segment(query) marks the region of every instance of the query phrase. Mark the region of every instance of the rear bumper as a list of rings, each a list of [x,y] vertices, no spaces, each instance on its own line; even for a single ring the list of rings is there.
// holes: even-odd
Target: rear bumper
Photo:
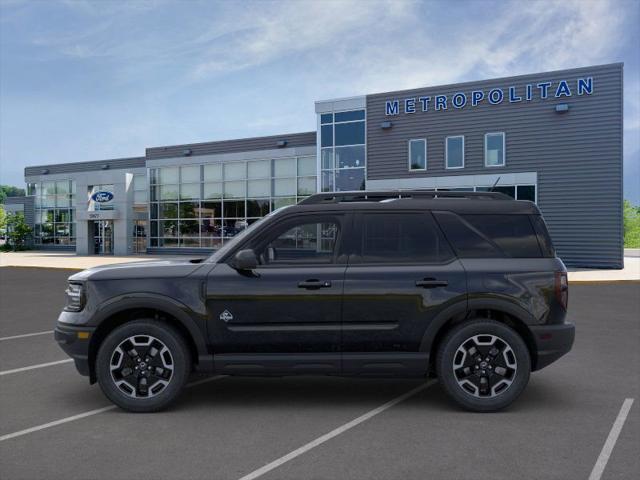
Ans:
[[[533,370],[538,370],[547,366],[555,361],[570,351],[573,345],[575,336],[575,326],[569,322],[564,324],[554,325],[532,326],[530,328],[533,334],[536,345],[537,355],[537,360],[534,366]]]
[[[54,331],[54,338],[64,352],[74,360],[76,368],[81,375],[90,376],[89,357],[89,343],[95,329],[93,328],[71,326],[58,323]]]

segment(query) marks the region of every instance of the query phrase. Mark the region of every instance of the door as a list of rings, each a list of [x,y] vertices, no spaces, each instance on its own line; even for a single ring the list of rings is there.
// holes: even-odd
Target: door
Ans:
[[[109,220],[98,220],[93,222],[94,238],[94,254],[103,255],[113,255],[113,221]]]
[[[281,220],[249,245],[256,252],[260,264],[253,273],[239,272],[226,263],[219,264],[210,272],[207,281],[208,335],[213,346],[217,371],[260,371],[337,372],[340,368],[340,321],[343,284],[346,265],[340,252],[345,222],[345,215],[304,215],[300,214]]]
[[[466,302],[466,280],[464,270],[429,212],[396,212],[364,213],[357,216],[355,228],[360,238],[350,259],[345,278],[343,309],[343,366],[345,373],[380,373],[423,374],[427,366],[427,353],[419,350],[420,343],[431,320],[444,308],[456,301]]]

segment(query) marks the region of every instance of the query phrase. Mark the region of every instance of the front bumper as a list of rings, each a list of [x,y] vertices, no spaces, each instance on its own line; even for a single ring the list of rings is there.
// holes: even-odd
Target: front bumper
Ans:
[[[89,355],[89,348],[90,340],[96,328],[86,327],[82,327],[58,323],[54,331],[54,338],[64,352],[74,360],[76,368],[81,375],[90,376]]]
[[[533,334],[536,345],[537,357],[533,370],[538,370],[547,366],[555,361],[570,351],[573,345],[575,336],[575,326],[571,323],[563,323],[565,324],[553,325],[531,326],[530,328]]]

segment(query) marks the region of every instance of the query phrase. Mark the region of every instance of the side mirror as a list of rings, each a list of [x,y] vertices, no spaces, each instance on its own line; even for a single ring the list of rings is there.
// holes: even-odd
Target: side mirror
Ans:
[[[234,268],[241,271],[252,271],[258,267],[258,261],[257,257],[255,253],[252,249],[245,249],[237,252],[234,258],[233,265]]]

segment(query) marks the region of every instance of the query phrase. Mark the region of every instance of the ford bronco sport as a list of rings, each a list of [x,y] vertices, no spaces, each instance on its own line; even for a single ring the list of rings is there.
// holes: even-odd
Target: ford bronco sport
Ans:
[[[494,411],[508,406],[523,392],[531,372],[543,368],[569,351],[574,341],[574,325],[565,322],[568,297],[567,273],[564,265],[555,253],[540,212],[534,203],[514,200],[502,194],[430,191],[316,193],[296,205],[276,210],[240,233],[205,260],[159,261],[93,268],[70,276],[67,291],[67,304],[58,320],[54,337],[73,359],[79,372],[99,384],[107,398],[125,410],[138,412],[157,411],[169,405],[178,395],[192,371],[232,375],[275,376],[309,374],[380,377],[385,376],[423,377],[436,376],[446,393],[461,406],[472,411]]]

